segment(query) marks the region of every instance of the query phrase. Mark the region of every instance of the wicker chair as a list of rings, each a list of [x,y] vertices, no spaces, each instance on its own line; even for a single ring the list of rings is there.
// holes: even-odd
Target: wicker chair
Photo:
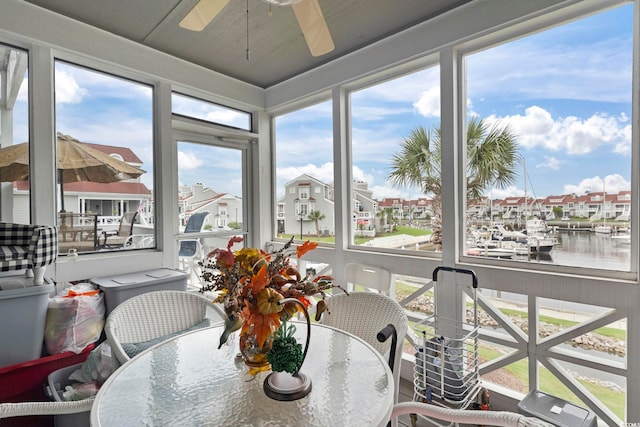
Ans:
[[[390,419],[395,420],[402,415],[420,414],[432,419],[458,424],[459,423],[474,425],[485,425],[511,427],[550,427],[554,425],[538,419],[511,412],[501,411],[478,411],[446,408],[430,404],[414,401],[395,404]]]
[[[106,336],[111,345],[112,352],[122,364],[132,358],[124,348],[133,345],[147,347],[184,332],[213,323],[223,322],[226,317],[222,309],[200,294],[183,291],[167,291],[150,292],[138,295],[126,300],[117,306],[109,315],[105,327]]]
[[[49,415],[56,415],[78,413],[90,411],[95,398],[89,398],[77,401],[51,402],[29,402],[7,403],[0,403],[0,419],[4,418],[24,416]]]
[[[408,320],[403,308],[394,300],[382,294],[366,292],[352,292],[348,295],[344,294],[337,294],[327,299],[328,311],[322,315],[322,323],[345,331],[363,339],[381,353],[389,355],[389,362],[393,373],[395,392],[394,402],[397,402],[400,378],[400,368],[403,342],[408,328]],[[390,324],[394,326],[397,336],[397,340],[393,348],[391,339],[381,343],[377,335]]]

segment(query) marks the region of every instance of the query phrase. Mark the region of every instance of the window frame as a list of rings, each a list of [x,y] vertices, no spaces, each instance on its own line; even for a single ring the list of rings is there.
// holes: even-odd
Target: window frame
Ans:
[[[630,225],[632,234],[631,240],[630,271],[608,270],[550,264],[542,264],[517,261],[501,262],[497,260],[466,256],[464,252],[465,242],[464,221],[455,230],[456,262],[468,266],[489,266],[517,271],[525,270],[562,275],[566,274],[585,277],[605,278],[623,282],[634,282],[638,280],[640,264],[638,257],[640,247],[638,227],[640,215],[639,192],[639,176],[636,165],[639,163],[640,149],[633,141],[637,141],[640,130],[636,125],[632,129],[632,144],[630,160],[631,174],[631,205]],[[451,50],[456,64],[455,74],[460,77],[450,76],[451,84],[458,88],[456,101],[457,107],[455,113],[456,117],[466,117],[466,93],[464,83],[467,79],[464,63],[465,56],[543,31],[564,25],[587,17],[592,14],[605,12],[610,9],[631,3],[636,10],[640,8],[638,0],[614,0],[605,5],[594,4],[584,10],[580,7],[578,10],[568,7],[554,13],[552,18],[548,16],[541,22],[527,22],[458,44]],[[460,153],[457,163],[459,170],[465,170],[466,146],[466,121],[462,120],[457,127],[457,152]],[[632,89],[632,117],[630,122],[635,124],[639,123],[638,95],[634,85]],[[456,205],[462,213],[466,208],[465,191],[462,185],[464,180],[462,176],[459,180],[461,185],[456,198]],[[638,50],[639,40],[637,18],[634,24],[634,51]],[[633,54],[634,82],[637,86],[638,56]]]

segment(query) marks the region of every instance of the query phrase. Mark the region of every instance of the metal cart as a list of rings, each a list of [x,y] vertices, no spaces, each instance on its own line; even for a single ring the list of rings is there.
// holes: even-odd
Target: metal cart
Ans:
[[[439,272],[449,272],[471,275],[472,287],[469,294],[473,301],[471,309],[473,314],[463,321],[447,318],[438,314],[436,309],[434,314],[417,323],[414,327],[416,338],[414,377],[414,400],[430,403],[454,409],[467,409],[475,401],[480,390],[479,373],[478,344],[477,278],[474,271],[441,266],[434,269],[432,278],[435,291]],[[437,420],[429,419],[431,423],[442,426],[450,426],[454,423],[441,424]],[[412,416],[412,425],[415,427],[416,416]]]

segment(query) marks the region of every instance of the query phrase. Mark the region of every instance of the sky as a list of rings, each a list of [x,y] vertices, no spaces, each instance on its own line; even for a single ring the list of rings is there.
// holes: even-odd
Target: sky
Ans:
[[[608,194],[630,189],[631,157],[631,69],[633,8],[630,4],[466,56],[466,95],[467,115],[482,119],[491,125],[508,126],[515,135],[524,161],[518,167],[518,178],[511,187],[487,189],[487,196],[494,198],[528,194],[536,197],[607,190]],[[391,157],[398,152],[403,139],[418,125],[434,130],[440,122],[439,69],[434,67],[353,93],[352,100],[353,177],[367,183],[375,198],[400,197],[411,199],[423,196],[416,188],[395,188],[388,180]],[[152,156],[152,93],[150,87],[57,62],[56,70],[56,130],[87,142],[130,147],[143,161],[142,168],[148,171],[141,180],[151,188]],[[277,194],[282,195],[285,183],[305,172],[329,184],[333,181],[331,106],[329,101],[276,118]],[[181,185],[201,182],[217,191],[240,194],[236,150],[210,150],[195,144],[181,144],[178,155]],[[228,109],[207,107],[174,97],[174,111],[245,128],[248,116]],[[27,85],[23,84],[15,109],[14,143],[27,141]],[[524,176],[525,164],[527,173],[526,190]]]
[[[525,194],[525,168],[527,177],[526,195],[544,196],[599,191],[616,192],[630,189],[632,8],[628,5],[476,53],[466,56],[467,88],[467,114],[484,120],[491,125],[508,126],[515,135],[523,157],[514,186],[487,189],[487,197],[498,198]],[[423,195],[416,189],[394,187],[386,180],[391,171],[390,160],[399,150],[402,141],[415,127],[438,128],[440,119],[439,69],[435,67],[360,91],[352,96],[353,177],[368,183],[376,198],[391,197],[417,198]],[[278,189],[301,173],[308,173],[327,183],[334,181],[331,153],[331,114],[329,102],[277,119]]]

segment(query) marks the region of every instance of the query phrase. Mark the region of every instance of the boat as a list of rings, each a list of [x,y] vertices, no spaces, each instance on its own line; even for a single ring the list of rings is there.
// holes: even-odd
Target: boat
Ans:
[[[511,259],[515,255],[515,251],[513,249],[505,248],[481,247],[472,247],[467,249],[466,255],[473,256],[483,256],[492,258],[507,259]]]
[[[603,223],[594,227],[594,232],[600,234],[611,234],[612,232],[612,228],[611,226],[606,224],[607,223]]]
[[[546,253],[551,251],[557,240],[551,234],[551,230],[548,226],[545,220],[538,218],[533,218],[526,221],[526,235],[527,237],[526,244],[528,252],[535,253]]]
[[[525,231],[528,236],[530,235],[547,234],[551,231],[546,222],[546,221],[536,217],[537,218],[527,219],[525,229]]]
[[[607,218],[607,213],[605,209],[606,202],[606,198],[605,183],[603,179],[603,196],[601,205],[600,210],[602,211],[593,216],[601,216],[603,221],[602,224],[599,224],[594,227],[594,232],[598,234],[612,234],[613,229],[612,229],[611,225],[607,224],[606,220]]]
[[[510,230],[505,227],[504,223],[498,222],[492,222],[490,226],[486,231],[489,235],[491,240],[498,241],[525,241],[527,237],[525,233],[518,231]]]
[[[556,242],[555,238],[549,235],[541,234],[536,234],[534,235],[528,235],[526,244],[528,248],[531,253],[547,253],[551,251]]]

